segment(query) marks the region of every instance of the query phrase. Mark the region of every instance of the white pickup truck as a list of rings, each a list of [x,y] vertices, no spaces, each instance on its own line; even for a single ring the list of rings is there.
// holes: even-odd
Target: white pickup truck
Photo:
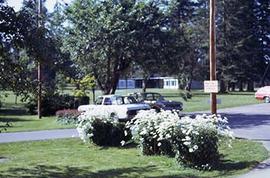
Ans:
[[[139,110],[147,110],[152,108],[147,104],[143,103],[138,103],[134,97],[130,96],[110,95],[105,95],[103,96],[99,96],[96,101],[95,104],[89,105],[82,105],[78,107],[78,111],[82,112],[90,110],[97,110],[97,111],[101,110],[105,110],[111,113],[115,113],[119,120],[119,121],[123,121],[128,120],[132,118],[136,115]]]

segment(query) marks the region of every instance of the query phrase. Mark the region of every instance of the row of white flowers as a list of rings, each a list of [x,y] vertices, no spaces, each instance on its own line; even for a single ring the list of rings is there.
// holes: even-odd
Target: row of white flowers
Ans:
[[[219,115],[208,115],[204,114],[202,115],[198,115],[194,118],[187,116],[180,118],[177,112],[171,111],[162,111],[159,113],[157,113],[153,110],[149,110],[145,111],[143,110],[138,113],[135,117],[132,122],[128,123],[127,125],[131,130],[134,139],[142,141],[150,136],[158,141],[167,140],[175,137],[180,134],[182,138],[183,144],[189,148],[189,152],[195,152],[199,147],[197,142],[191,139],[195,135],[199,135],[201,130],[205,130],[208,132],[212,132],[216,133],[220,136],[230,138],[234,138],[231,130],[227,124],[228,122],[226,117],[222,117]],[[162,142],[158,142],[158,146],[161,146]]]
[[[100,107],[100,108],[93,110],[88,110],[82,113],[81,114],[78,118],[79,123],[77,125],[77,130],[79,134],[79,136],[85,143],[90,141],[93,136],[93,122],[97,119],[98,119],[105,123],[107,122],[110,123],[116,123],[117,121],[117,119],[113,117],[115,116],[114,113],[110,112],[106,109],[104,109]]]
[[[112,113],[105,109],[100,108],[99,110],[90,110],[83,113],[79,116],[79,123],[77,126],[77,130],[81,139],[85,142],[92,141],[97,144],[108,144],[108,140],[114,140],[111,144],[116,145],[125,144],[125,141],[129,141],[130,131],[133,139],[139,142],[142,153],[148,155],[159,154],[174,155],[177,161],[185,163],[189,165],[196,166],[203,168],[209,168],[214,165],[219,156],[218,147],[218,143],[220,139],[228,141],[228,146],[230,146],[230,142],[233,138],[233,134],[231,130],[228,126],[228,122],[227,118],[217,115],[208,115],[204,114],[193,117],[190,116],[180,117],[178,112],[172,111],[162,111],[158,113],[154,110],[141,110],[131,121],[127,123],[125,127],[118,122],[116,116]],[[118,132],[120,134],[107,134],[109,133],[113,133],[113,130]]]

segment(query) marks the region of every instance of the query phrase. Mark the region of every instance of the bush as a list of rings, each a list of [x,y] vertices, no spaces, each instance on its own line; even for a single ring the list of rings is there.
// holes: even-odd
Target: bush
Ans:
[[[188,99],[192,99],[192,93],[189,91],[183,91],[185,92],[181,92],[180,95],[186,102]]]
[[[200,168],[205,168],[209,169],[219,161],[218,142],[219,142],[220,134],[215,121],[216,118],[210,116],[202,115],[198,115],[194,120],[188,117],[182,118],[179,123],[179,126],[175,130],[175,134],[171,142],[176,146],[174,147],[176,154],[176,158],[178,162],[186,163],[184,164]]]
[[[142,153],[148,155],[156,154],[175,155],[178,162],[186,165],[205,169],[209,169],[219,161],[218,143],[221,138],[233,138],[229,128],[227,126],[227,119],[220,116],[213,115],[209,116],[205,115],[197,115],[194,119],[187,117],[179,118],[176,112],[168,111],[161,111],[159,114],[151,110],[149,111],[140,111],[131,122],[126,125],[130,128],[134,139],[139,141]]]
[[[127,123],[125,127],[130,128],[134,140],[140,143],[140,147],[143,155],[155,155],[164,154],[169,155],[173,154],[173,152],[171,142],[165,139],[160,140],[159,131],[159,126],[165,121],[163,120],[171,119],[175,121],[179,120],[178,114],[176,112],[166,111],[160,110],[162,111],[158,113],[154,110],[150,110],[146,111],[140,111],[132,120],[132,121]]]
[[[100,109],[98,110],[94,110],[96,111],[91,110],[81,114],[79,117],[79,123],[77,126],[77,130],[79,133],[80,138],[85,142],[92,142],[100,146],[118,146],[122,145],[131,138],[130,133],[126,130],[125,129],[125,124],[123,123],[119,123],[115,117],[115,115],[104,110]]]
[[[56,112],[57,120],[59,123],[67,125],[65,124],[77,124],[78,122],[78,116],[79,116],[81,112],[80,112],[76,109],[66,109],[68,110],[64,109],[66,110],[60,110]]]
[[[89,104],[90,100],[91,99],[87,96],[85,96],[77,97],[79,96],[75,97],[74,103],[74,107],[77,108],[81,105],[85,105]]]
[[[83,97],[82,102],[83,100],[83,103],[79,102],[81,101],[79,100],[73,96],[67,95],[59,95],[57,92],[56,94],[50,95],[46,95],[42,100],[42,108],[41,112],[42,116],[46,116],[55,115],[56,111],[66,109],[77,109],[78,106],[82,104],[89,104],[89,97],[87,97],[88,99],[88,103],[85,101],[87,101],[86,97]],[[28,108],[28,112],[32,114],[36,114],[37,112],[37,98],[33,98],[27,103],[26,107]]]

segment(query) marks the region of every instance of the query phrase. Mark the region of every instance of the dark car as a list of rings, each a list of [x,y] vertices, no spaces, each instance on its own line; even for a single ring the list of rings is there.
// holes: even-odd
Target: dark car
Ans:
[[[183,105],[182,103],[177,101],[165,100],[163,96],[161,94],[153,92],[145,92],[143,93],[135,93],[129,94],[132,96],[137,99],[138,102],[149,103],[152,108],[157,110],[158,111],[162,110],[160,109],[167,110],[175,110],[182,111],[183,109]]]

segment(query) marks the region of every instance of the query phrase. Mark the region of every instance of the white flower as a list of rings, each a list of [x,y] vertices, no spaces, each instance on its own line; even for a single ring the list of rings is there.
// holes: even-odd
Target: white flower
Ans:
[[[196,146],[195,144],[193,147],[194,150],[197,150],[198,148],[197,144]]]
[[[191,153],[195,151],[194,150],[193,148],[189,148],[189,152]]]
[[[122,141],[120,142],[123,147],[125,145],[125,141]]]

